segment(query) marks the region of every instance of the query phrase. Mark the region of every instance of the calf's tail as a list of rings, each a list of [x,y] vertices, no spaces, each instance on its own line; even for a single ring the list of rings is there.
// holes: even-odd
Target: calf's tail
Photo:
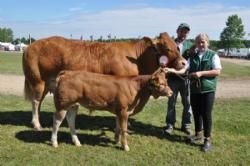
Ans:
[[[60,80],[63,76],[65,73],[65,71],[62,71],[57,75],[56,80],[56,87],[58,87],[58,84]]]

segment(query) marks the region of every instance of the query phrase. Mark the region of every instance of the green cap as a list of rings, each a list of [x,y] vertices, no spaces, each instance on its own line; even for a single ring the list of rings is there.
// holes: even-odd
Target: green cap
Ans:
[[[178,27],[178,29],[188,29],[186,30],[190,31],[190,26],[186,23],[181,23]]]

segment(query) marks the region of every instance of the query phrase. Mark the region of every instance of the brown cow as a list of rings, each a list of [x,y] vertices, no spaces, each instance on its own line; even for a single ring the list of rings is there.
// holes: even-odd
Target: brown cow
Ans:
[[[116,76],[93,73],[82,71],[64,71],[60,73],[57,79],[57,85],[55,90],[54,99],[56,110],[54,115],[52,136],[51,137],[52,145],[58,148],[57,135],[59,127],[67,113],[67,119],[70,129],[73,143],[77,146],[81,145],[77,137],[75,129],[75,118],[77,110],[74,105],[78,103],[87,108],[91,109],[106,110],[116,115],[116,127],[115,138],[118,143],[121,134],[121,143],[125,151],[129,151],[129,147],[127,143],[127,124],[129,115],[134,114],[134,110],[140,99],[145,95],[153,95],[155,98],[161,95],[166,96],[172,96],[172,91],[167,85],[167,81],[165,75],[165,73],[160,70],[151,75],[127,76]]]
[[[39,120],[39,115],[41,103],[48,92],[54,92],[55,84],[55,79],[58,73],[63,70],[85,70],[91,72],[115,75],[128,76],[132,76],[140,74],[151,74],[159,67],[158,60],[159,56],[164,55],[168,57],[168,67],[172,67],[180,70],[187,62],[181,57],[177,49],[175,42],[171,39],[167,33],[161,33],[159,37],[153,40],[147,37],[140,40],[121,42],[110,42],[106,43],[102,42],[86,42],[66,39],[61,37],[52,37],[39,40],[31,44],[25,51],[23,55],[23,69],[25,77],[25,85],[24,90],[26,99],[32,100],[32,123],[36,129],[40,130],[41,126]],[[148,100],[150,96],[145,96],[138,108],[142,108]]]

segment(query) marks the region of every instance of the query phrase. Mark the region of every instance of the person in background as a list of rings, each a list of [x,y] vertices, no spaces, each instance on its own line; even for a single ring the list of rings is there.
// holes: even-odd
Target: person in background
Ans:
[[[172,89],[173,93],[173,94],[168,100],[168,105],[166,119],[166,126],[164,129],[164,133],[169,134],[173,132],[175,126],[176,118],[176,105],[178,94],[179,93],[180,93],[182,105],[183,105],[182,119],[181,126],[181,130],[185,132],[186,134],[191,135],[191,127],[192,111],[190,105],[189,90],[189,86],[187,77],[184,76],[186,75],[179,76],[173,73],[168,75],[168,84],[171,89]],[[175,40],[176,43],[179,51],[182,56],[187,59],[188,58],[187,54],[188,50],[193,44],[191,41],[187,40],[186,39],[190,31],[190,27],[189,25],[185,23],[181,23],[178,27],[176,33],[177,31],[177,37]]]
[[[208,48],[209,44],[209,39],[207,34],[202,33],[197,35],[195,39],[195,44],[196,46],[195,51],[190,52],[190,57],[187,65],[185,70],[185,68],[181,70],[177,71],[174,69],[165,68],[167,72],[171,72],[176,74],[180,74],[184,73],[187,69],[189,70],[190,82],[190,90],[191,94],[190,99],[194,117],[195,125],[195,135],[191,136],[190,139],[191,143],[195,143],[197,141],[203,140],[202,131],[204,129],[204,143],[201,149],[202,151],[207,152],[212,149],[211,139],[212,121],[212,111],[214,103],[215,98],[215,94],[217,82],[217,76],[219,76],[222,68],[220,60],[218,55],[213,51]]]

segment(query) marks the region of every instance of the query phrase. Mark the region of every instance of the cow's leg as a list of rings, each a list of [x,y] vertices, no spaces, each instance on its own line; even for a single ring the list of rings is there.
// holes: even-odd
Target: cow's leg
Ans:
[[[128,145],[127,138],[128,132],[127,132],[128,116],[127,109],[123,109],[123,111],[122,109],[119,115],[118,113],[119,122],[121,129],[121,139],[122,147],[123,147],[125,151],[129,151],[130,150]]]
[[[119,119],[117,115],[116,117],[116,122],[115,135],[115,142],[118,143],[120,142],[121,135],[120,128],[121,128],[119,123]]]
[[[54,147],[58,147],[57,135],[58,133],[59,128],[62,122],[65,117],[67,111],[65,110],[59,110],[61,111],[57,111],[54,113],[53,122],[53,126],[51,140],[53,148]]]
[[[81,144],[77,136],[75,128],[75,119],[77,114],[78,108],[80,106],[76,105],[73,105],[69,107],[68,110],[66,117],[68,124],[69,125],[72,139],[72,141],[74,144],[75,145],[79,147],[81,146]]]
[[[32,122],[31,122],[34,128],[39,131],[40,130],[42,129],[39,119],[39,114],[41,106],[41,104],[48,91],[46,89],[45,91],[45,86],[44,82],[43,82],[39,84],[34,87],[34,93],[32,101]]]

